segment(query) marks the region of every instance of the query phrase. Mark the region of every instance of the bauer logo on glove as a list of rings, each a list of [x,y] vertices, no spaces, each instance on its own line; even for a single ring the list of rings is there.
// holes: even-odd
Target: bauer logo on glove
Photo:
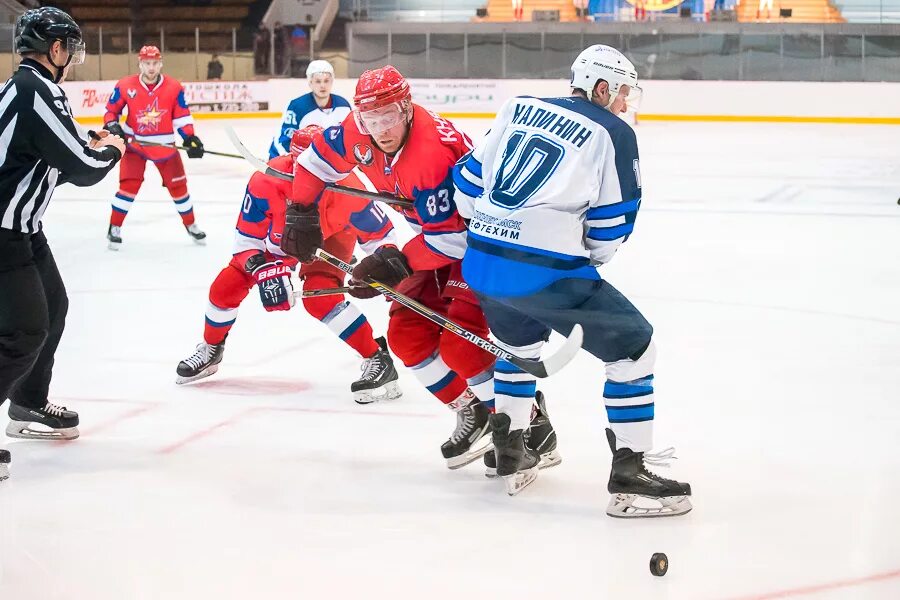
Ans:
[[[261,301],[266,311],[288,311],[294,304],[293,288],[290,276],[292,270],[281,261],[277,260],[265,262],[264,254],[258,254],[247,260],[246,267],[257,283]]]

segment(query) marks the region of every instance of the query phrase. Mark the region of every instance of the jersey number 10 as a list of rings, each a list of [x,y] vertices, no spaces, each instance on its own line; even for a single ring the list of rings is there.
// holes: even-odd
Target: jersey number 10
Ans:
[[[545,184],[556,169],[565,153],[565,149],[555,142],[537,134],[526,135],[524,131],[515,131],[509,136],[502,158],[500,168],[496,176],[496,184],[490,195],[491,203],[509,209],[514,209],[523,205]]]

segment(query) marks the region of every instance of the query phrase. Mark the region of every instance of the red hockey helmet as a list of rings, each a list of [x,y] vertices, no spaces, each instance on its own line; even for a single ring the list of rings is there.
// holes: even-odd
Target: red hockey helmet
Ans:
[[[313,124],[307,126],[302,129],[295,130],[291,137],[290,146],[290,154],[295,162],[301,153],[308,148],[312,143],[315,136],[322,133],[324,130],[321,126]]]
[[[157,46],[148,45],[144,46],[140,49],[138,57],[139,61],[152,60],[160,60],[162,59],[160,50]]]
[[[400,124],[404,118],[408,121],[412,114],[411,95],[409,84],[400,72],[394,66],[388,65],[381,68],[367,71],[362,74],[357,82],[354,99],[355,108],[354,115],[359,129],[366,134],[377,134]]]

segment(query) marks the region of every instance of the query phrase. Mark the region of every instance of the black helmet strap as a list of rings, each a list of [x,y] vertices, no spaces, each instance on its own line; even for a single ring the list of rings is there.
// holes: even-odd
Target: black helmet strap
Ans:
[[[61,66],[56,64],[53,60],[51,53],[53,45],[56,41],[60,41],[62,46],[63,43],[67,43],[66,39],[59,38],[51,42],[46,52],[46,56],[50,64],[58,70],[54,78],[54,83],[59,83],[63,76],[65,68],[68,67],[73,57],[71,52],[66,62]]]

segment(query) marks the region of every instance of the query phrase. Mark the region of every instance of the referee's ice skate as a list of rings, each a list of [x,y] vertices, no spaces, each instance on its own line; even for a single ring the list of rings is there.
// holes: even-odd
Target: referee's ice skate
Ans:
[[[537,390],[535,398],[536,405],[534,407],[529,429],[525,431],[525,445],[538,454],[540,458],[539,469],[546,469],[560,464],[561,457],[557,449],[557,436],[554,428],[549,419],[546,407],[546,400],[543,392]],[[489,478],[496,478],[496,455],[492,451],[484,454],[485,476]]]
[[[8,413],[11,420],[5,431],[9,437],[27,439],[72,440],[79,437],[79,417],[77,413],[66,408],[47,402],[45,406],[39,409],[22,407],[11,403]]]
[[[616,449],[616,437],[612,430],[608,428],[606,434],[613,457],[608,489],[611,496],[607,511],[608,515],[619,518],[639,518],[677,516],[685,514],[693,508],[690,501],[691,489],[690,484],[663,478],[647,470],[645,464],[665,467],[674,457],[674,449],[670,448],[658,453],[634,452],[627,448]]]

